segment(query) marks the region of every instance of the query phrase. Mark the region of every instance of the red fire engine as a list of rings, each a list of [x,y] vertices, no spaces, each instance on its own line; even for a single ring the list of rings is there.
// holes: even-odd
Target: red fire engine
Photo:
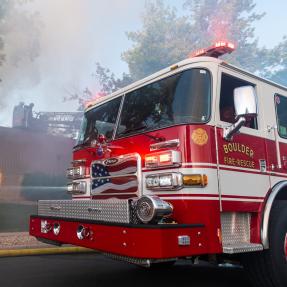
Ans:
[[[233,52],[234,45],[227,42],[220,42],[210,48],[199,51],[189,58],[118,91],[91,104],[86,110],[78,142],[74,149],[72,166],[66,173],[72,181],[68,186],[68,192],[72,194],[72,200],[38,201],[38,214],[30,217],[30,234],[43,241],[58,244],[71,244],[91,248],[118,259],[145,266],[174,263],[177,259],[203,259],[221,262],[225,260],[240,260],[253,277],[258,286],[287,287],[287,88],[266,80],[233,66],[218,58],[221,54]]]

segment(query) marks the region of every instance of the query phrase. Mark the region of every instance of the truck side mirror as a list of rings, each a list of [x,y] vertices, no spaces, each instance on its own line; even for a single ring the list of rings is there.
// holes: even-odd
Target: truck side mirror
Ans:
[[[224,139],[227,140],[231,140],[234,134],[236,134],[245,123],[247,118],[249,119],[257,117],[258,114],[257,109],[257,97],[255,89],[253,86],[242,86],[244,87],[239,87],[234,89],[234,95],[233,93],[236,118],[236,122],[230,126],[225,128],[224,131]]]
[[[234,91],[234,99],[235,111],[237,119],[241,117],[246,117],[253,118],[257,116],[257,99],[256,92],[253,86],[242,86],[244,87],[235,88]]]

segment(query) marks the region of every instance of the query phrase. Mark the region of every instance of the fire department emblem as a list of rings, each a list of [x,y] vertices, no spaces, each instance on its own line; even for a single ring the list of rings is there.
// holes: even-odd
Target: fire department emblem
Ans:
[[[192,133],[192,141],[196,144],[201,146],[205,145],[208,141],[208,136],[207,132],[203,129],[201,128],[197,128],[199,129],[195,129]]]

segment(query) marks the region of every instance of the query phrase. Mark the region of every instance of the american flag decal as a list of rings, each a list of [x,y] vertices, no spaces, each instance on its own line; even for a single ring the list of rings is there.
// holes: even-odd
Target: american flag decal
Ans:
[[[91,172],[92,178],[92,191],[91,191],[93,195],[112,194],[129,194],[136,193],[138,189],[137,170],[137,157],[129,155],[129,156],[122,158],[114,164],[105,165],[104,162],[108,161],[99,161],[92,164],[92,168]]]

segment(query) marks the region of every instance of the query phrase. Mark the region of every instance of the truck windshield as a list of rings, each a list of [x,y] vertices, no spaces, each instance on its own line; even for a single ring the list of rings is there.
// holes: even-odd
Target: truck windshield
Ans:
[[[207,122],[210,116],[211,96],[211,76],[208,70],[204,69],[196,68],[184,71],[163,79],[152,83],[126,94],[121,112],[119,124],[117,128],[116,137],[121,137],[178,124],[201,123]],[[97,139],[99,134],[104,134],[107,140],[111,140],[113,136],[122,98],[121,96],[94,108],[85,114],[78,140],[78,145],[89,144],[92,140]]]
[[[85,144],[89,144],[92,140],[96,139],[99,134],[105,135],[106,139],[109,140],[112,138],[113,133],[121,101],[122,97],[117,97],[119,98],[114,99],[99,106],[87,112],[84,117],[80,131],[77,145]]]
[[[177,124],[190,123],[202,123],[207,122],[210,116],[211,88],[211,77],[209,72],[204,69],[194,68],[171,76],[156,82],[150,84],[126,94],[120,119],[120,123],[117,129],[117,137],[127,136],[128,135],[145,131],[152,130]]]

